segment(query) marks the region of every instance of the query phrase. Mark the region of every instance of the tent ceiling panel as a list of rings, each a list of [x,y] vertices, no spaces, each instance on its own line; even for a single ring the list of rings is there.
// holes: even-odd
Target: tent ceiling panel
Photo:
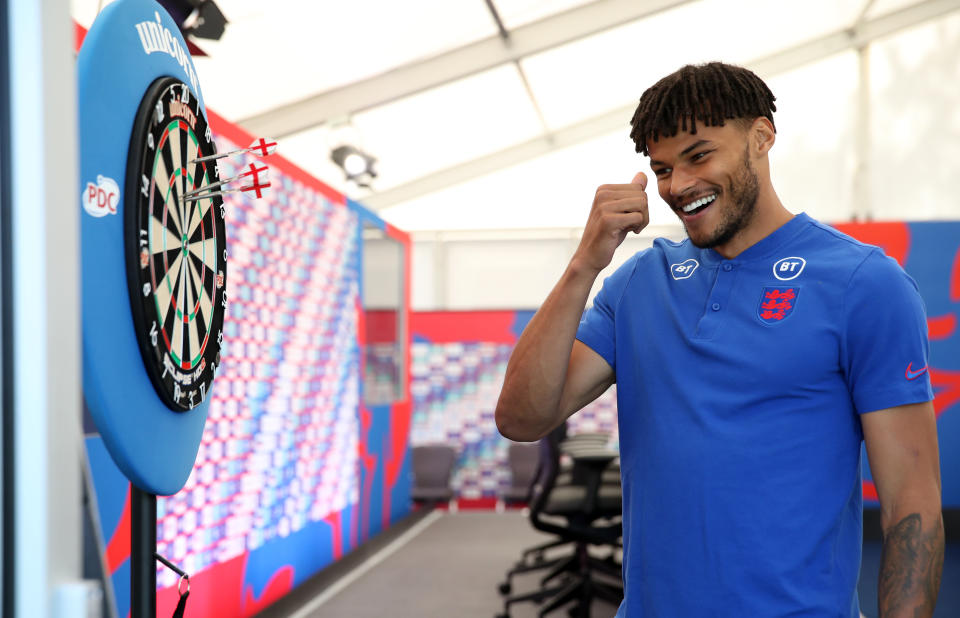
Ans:
[[[558,13],[592,2],[594,0],[493,0],[493,3],[505,26],[508,31]]]
[[[599,184],[629,182],[639,170],[653,178],[645,158],[635,153],[627,132],[623,130],[593,138],[572,147],[553,151],[545,155],[429,194],[382,211],[383,216],[403,229],[412,230],[496,229],[557,227],[566,228],[583,227],[590,209],[596,188]],[[656,194],[655,184],[649,184],[651,225],[677,226],[677,219]]]
[[[917,3],[917,0],[873,0],[865,14],[866,19],[871,19],[894,12]]]
[[[725,2],[702,1],[684,5],[610,31],[562,46],[525,59],[523,66],[549,126],[554,129],[638,100],[643,89],[684,64],[722,59],[728,62],[745,63],[779,50],[845,27],[853,23],[863,0],[812,0],[803,4],[757,0],[729,0]],[[717,23],[724,23],[723,37],[717,37]],[[750,15],[749,19],[729,19],[731,15]],[[765,28],[756,28],[757,21],[773,25]]]
[[[407,0],[403,2],[384,2],[380,0],[353,0],[349,2],[285,0],[258,3],[265,8],[256,12],[246,1],[240,18],[233,18],[230,0],[222,0],[219,4],[230,22],[220,41],[200,41],[210,57],[197,59],[196,64],[207,97],[218,102],[217,108],[230,120],[247,117],[361,79],[382,73],[420,58],[437,55],[468,43],[496,35],[496,26],[485,4],[477,0]],[[256,89],[250,87],[252,70],[264,83]]]
[[[518,60],[532,54],[649,16],[692,0],[596,0],[567,11],[554,14],[511,31],[509,44],[505,44],[498,34],[439,55],[406,64],[379,75],[301,99],[278,99],[277,107],[238,121],[251,132],[281,137],[320,123],[379,105],[483,71],[501,64]]]
[[[509,64],[353,116],[353,123],[363,138],[363,148],[383,161],[376,187],[383,190],[425,175],[453,164],[457,164],[535,136],[542,132],[542,126],[515,67]]]
[[[367,204],[377,209],[410,200],[419,195],[467,180],[473,175],[489,173],[497,168],[497,160],[503,165],[516,164],[525,158],[542,155],[554,148],[561,148],[595,136],[620,129],[633,113],[636,103],[631,103],[553,131],[547,135],[461,165],[455,166],[395,188],[370,195],[366,200]],[[861,23],[855,28],[843,28],[746,63],[752,69],[766,79],[779,74],[860,46],[908,27],[942,17],[960,9],[960,0],[925,0],[893,13]],[[538,100],[542,108],[549,110],[548,96],[539,96]],[[673,68],[651,77],[648,83]],[[544,111],[549,119],[551,113]]]
[[[522,60],[522,66],[527,76],[534,96],[539,104],[549,128],[554,130],[635,101],[639,98],[638,85],[646,80],[637,79],[637,72],[644,72],[649,61],[641,60],[649,53],[643,41],[647,20],[641,20]],[[629,118],[622,119],[625,127]],[[661,16],[650,18],[656,20]]]
[[[604,183],[627,182],[639,170],[649,177],[648,192],[652,227],[677,228],[680,223],[659,196],[655,180],[646,158],[635,153],[626,128],[560,150],[414,199],[382,211],[383,216],[399,227],[414,231],[490,228],[583,227],[597,186]],[[825,221],[848,220],[853,182],[857,65],[856,52],[848,51],[770,78],[769,84],[782,103],[777,113],[778,139],[771,155],[774,180],[784,204],[793,212],[804,211]],[[816,90],[822,93],[812,102],[806,94]],[[821,87],[825,82],[834,86],[826,91]]]

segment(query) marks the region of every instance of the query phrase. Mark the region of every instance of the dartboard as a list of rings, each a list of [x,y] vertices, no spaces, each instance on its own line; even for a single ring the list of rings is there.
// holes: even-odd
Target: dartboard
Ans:
[[[214,160],[197,161],[215,153],[215,145],[201,109],[189,86],[176,78],[163,77],[150,84],[138,108],[130,144],[125,192],[124,229],[128,284],[135,331],[146,370],[161,400],[174,411],[188,411],[206,399],[220,359],[224,313],[227,255],[222,197],[208,195],[220,180]]]

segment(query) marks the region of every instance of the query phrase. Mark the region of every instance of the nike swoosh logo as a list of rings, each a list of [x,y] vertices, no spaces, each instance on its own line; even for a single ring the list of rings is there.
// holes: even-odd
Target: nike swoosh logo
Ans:
[[[916,371],[912,370],[912,361],[906,369],[905,376],[907,380],[914,380],[927,371],[927,365],[925,365],[921,368]]]

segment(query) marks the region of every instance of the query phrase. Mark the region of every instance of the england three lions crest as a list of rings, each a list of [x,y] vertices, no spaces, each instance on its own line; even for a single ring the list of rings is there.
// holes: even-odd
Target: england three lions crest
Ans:
[[[765,323],[772,324],[779,323],[790,315],[794,310],[799,292],[799,287],[764,287],[758,307],[758,317]]]

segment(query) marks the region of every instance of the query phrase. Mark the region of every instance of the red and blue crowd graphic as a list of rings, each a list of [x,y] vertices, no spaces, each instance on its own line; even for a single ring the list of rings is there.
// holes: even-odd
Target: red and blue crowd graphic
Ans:
[[[507,362],[518,337],[532,316],[533,311],[478,311],[474,312],[415,312],[411,314],[411,326],[414,335],[411,391],[413,407],[413,424],[411,430],[411,445],[442,443],[454,445],[459,453],[452,480],[453,491],[462,506],[493,507],[501,492],[510,482],[507,455],[508,440],[500,435],[495,425],[494,412],[502,385]],[[610,433],[616,441],[616,390],[612,388],[570,419],[570,433],[591,432]]]

